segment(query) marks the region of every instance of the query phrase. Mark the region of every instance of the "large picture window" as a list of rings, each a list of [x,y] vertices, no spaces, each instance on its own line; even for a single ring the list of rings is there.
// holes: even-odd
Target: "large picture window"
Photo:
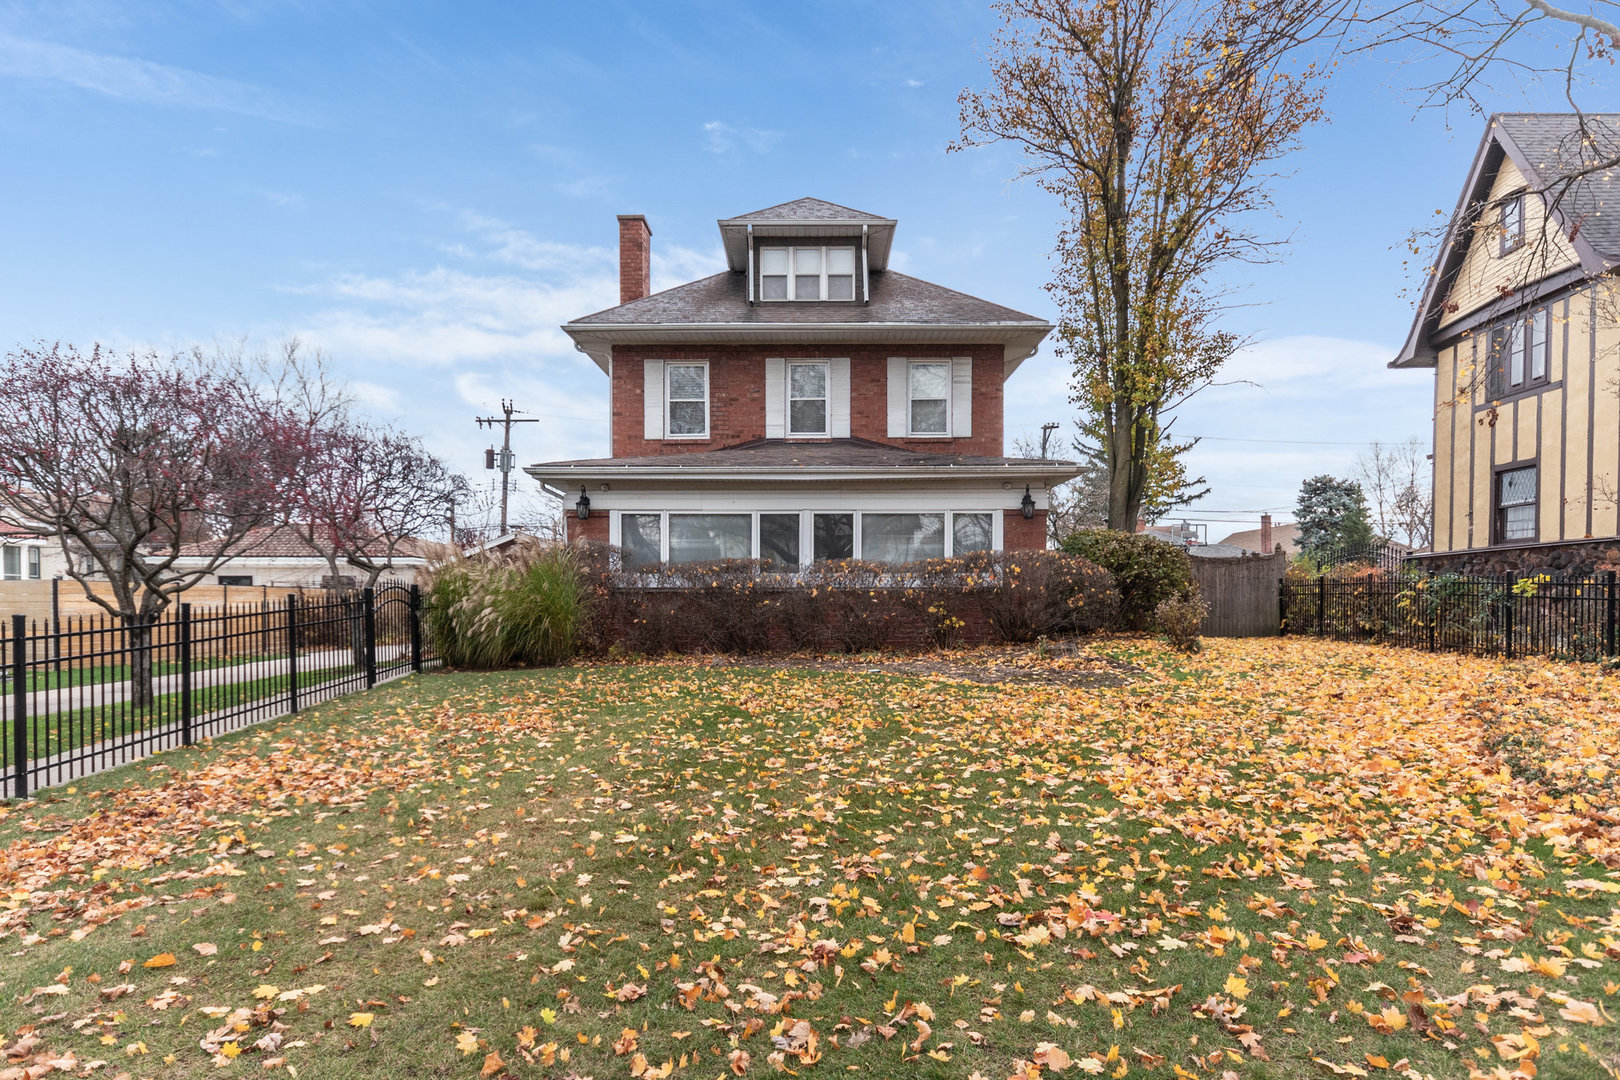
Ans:
[[[761,513],[759,521],[759,559],[769,570],[791,572],[800,569],[800,515],[796,513],[777,514]]]
[[[894,563],[906,563],[932,558],[943,558],[945,554],[945,515],[937,513],[874,514],[866,513],[861,518],[861,546],[863,561]]]
[[[667,432],[673,437],[705,437],[709,430],[708,367],[707,363],[668,363],[666,367]]]
[[[824,362],[791,362],[787,365],[788,401],[788,434],[794,436],[824,436],[828,434],[828,364]]]
[[[958,556],[977,551],[988,551],[993,549],[993,516],[988,513],[955,513],[953,517],[953,555]]]
[[[1497,473],[1496,508],[1496,538],[1499,543],[1534,541],[1537,534],[1536,519],[1538,478],[1536,465],[1505,470]]]
[[[752,540],[751,533],[752,516],[748,514],[684,514],[670,513],[669,518],[669,560],[671,564],[710,562],[732,559],[747,559],[751,557]]]
[[[854,558],[854,515],[847,513],[819,513],[814,515],[812,535],[814,561],[844,560]]]
[[[908,406],[910,435],[949,435],[950,394],[952,373],[950,362],[911,362],[908,372],[909,398]]]
[[[854,294],[855,255],[853,247],[766,247],[759,250],[760,298],[767,301],[800,300],[853,300]]]

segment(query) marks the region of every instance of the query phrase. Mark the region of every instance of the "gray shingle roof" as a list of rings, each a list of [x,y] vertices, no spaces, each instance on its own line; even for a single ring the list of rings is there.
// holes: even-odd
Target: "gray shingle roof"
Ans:
[[[929,453],[853,438],[811,443],[790,442],[778,439],[760,439],[713,450],[647,456],[553,461],[531,466],[530,470],[556,468],[683,468],[706,469],[858,468],[882,469],[949,468],[954,466],[1064,468],[1074,463],[1060,460]]]
[[[832,324],[900,324],[951,325],[1022,324],[1045,327],[1044,319],[890,270],[871,275],[871,296],[869,304],[838,302],[762,302],[751,305],[747,302],[745,273],[725,272],[576,319],[565,327],[600,327],[654,324],[801,325]]]
[[[1620,114],[1542,114],[1501,114],[1496,119],[1506,137],[1517,148],[1532,174],[1526,177],[1533,186],[1543,190],[1550,206],[1555,206],[1567,230],[1586,239],[1596,251],[1613,262],[1620,258],[1620,168],[1610,167],[1579,175],[1585,170],[1620,157]]]
[[[803,221],[807,222],[824,221],[888,221],[883,217],[811,197],[805,197],[737,216],[727,220],[742,222],[753,221]]]

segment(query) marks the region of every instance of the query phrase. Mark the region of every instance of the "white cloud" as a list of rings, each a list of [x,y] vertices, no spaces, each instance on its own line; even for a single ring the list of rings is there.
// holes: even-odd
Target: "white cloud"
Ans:
[[[558,271],[569,274],[599,272],[616,266],[616,253],[604,247],[588,247],[545,240],[500,219],[470,211],[464,211],[460,214],[462,225],[489,246],[482,254],[499,262],[532,271]],[[458,246],[462,252],[469,251],[463,246]]]
[[[904,85],[909,88],[919,88],[925,85],[924,81],[912,78],[908,78],[904,80]]]
[[[660,246],[654,239],[652,250],[652,287],[654,291],[660,291],[724,271],[727,266],[723,250],[717,243],[712,249],[701,250],[674,245]]]
[[[0,75],[62,82],[128,101],[224,111],[290,123],[308,123],[307,119],[268,91],[245,83],[144,60],[93,52],[58,44],[0,34]]]
[[[767,154],[780,140],[783,134],[778,131],[739,127],[717,119],[703,124],[705,150],[716,154],[725,154],[741,147],[758,154]]]

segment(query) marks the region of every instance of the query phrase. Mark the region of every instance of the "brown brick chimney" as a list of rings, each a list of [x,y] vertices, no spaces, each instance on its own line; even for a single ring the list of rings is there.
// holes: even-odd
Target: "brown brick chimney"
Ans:
[[[651,231],[644,215],[618,215],[619,231],[619,256],[620,304],[627,303],[647,296],[650,292],[650,241]]]
[[[1273,544],[1272,519],[1270,514],[1262,514],[1260,521],[1260,528],[1259,547],[1262,553],[1269,555],[1274,551]]]

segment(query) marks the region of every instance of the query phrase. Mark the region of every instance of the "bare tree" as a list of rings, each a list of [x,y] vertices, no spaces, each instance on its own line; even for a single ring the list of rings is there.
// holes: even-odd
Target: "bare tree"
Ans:
[[[281,509],[281,479],[298,468],[286,455],[289,416],[236,369],[202,362],[196,355],[112,354],[96,344],[87,356],[70,346],[40,344],[8,353],[0,366],[7,393],[0,396],[0,507],[25,527],[62,545],[69,577],[79,582],[89,600],[124,622],[132,654],[132,702],[140,707],[151,703],[151,627],[176,598],[247,548],[252,531],[275,520]],[[181,568],[182,547],[202,538],[209,541],[201,560]],[[91,587],[98,578],[106,581],[110,597]]]
[[[1074,367],[1074,399],[1101,434],[1109,471],[1108,525],[1131,530],[1142,510],[1154,454],[1162,454],[1168,412],[1208,383],[1242,342],[1215,326],[1220,304],[1209,286],[1214,271],[1235,261],[1264,261],[1277,248],[1250,225],[1269,204],[1270,167],[1297,146],[1300,132],[1319,117],[1322,71],[1304,61],[1298,49],[1332,29],[1337,5],[1305,0],[1008,0],[996,6],[1004,19],[990,54],[991,89],[961,94],[962,147],[1007,141],[1025,151],[1025,175],[1061,200],[1069,218],[1056,243],[1058,269],[1049,290],[1060,307],[1059,348]]]
[[[1416,437],[1394,444],[1372,443],[1368,451],[1356,458],[1355,474],[1367,499],[1374,530],[1382,538],[1399,541],[1414,549],[1428,548],[1432,542],[1433,502],[1430,468],[1424,442]]]

